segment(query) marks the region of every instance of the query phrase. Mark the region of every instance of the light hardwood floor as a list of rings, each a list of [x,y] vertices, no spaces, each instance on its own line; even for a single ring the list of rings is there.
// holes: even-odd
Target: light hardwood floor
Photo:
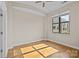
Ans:
[[[75,48],[68,47],[48,40],[42,40],[42,41],[33,42],[28,44],[24,44],[19,46],[13,47],[13,48],[8,50],[8,53],[7,56],[9,58],[10,57],[10,58],[24,58],[25,55],[25,58],[30,58],[26,56],[30,56],[30,57],[33,57],[34,56],[34,59],[36,57],[36,58],[41,58],[42,57],[42,58],[79,58],[79,50],[78,49],[74,49]],[[51,53],[51,51],[53,51],[52,49],[47,49],[48,47],[51,47],[54,48],[55,51],[54,51],[55,53]],[[39,46],[33,46],[33,45],[39,45]],[[42,45],[39,45],[39,44],[42,44]],[[42,52],[39,51],[41,50]],[[43,49],[43,51],[41,49]],[[22,50],[24,51],[22,52]],[[49,50],[49,52],[47,50]],[[27,52],[28,50],[29,52]],[[43,51],[45,51],[44,53]],[[42,48],[39,48],[42,47]],[[34,54],[33,54],[34,51]],[[27,47],[25,48],[25,47]],[[28,49],[26,50],[26,49]],[[34,55],[32,56],[32,55]],[[45,44],[45,45],[44,45]],[[46,48],[46,49],[45,48]],[[47,50],[46,50],[47,49]],[[51,51],[50,50],[51,50]],[[26,52],[26,53],[25,53]]]

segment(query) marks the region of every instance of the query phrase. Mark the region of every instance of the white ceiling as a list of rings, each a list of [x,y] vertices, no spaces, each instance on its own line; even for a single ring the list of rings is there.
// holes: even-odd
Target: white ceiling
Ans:
[[[68,3],[72,3],[70,1],[66,2],[67,3],[62,4],[63,1],[58,1],[46,2],[45,0],[45,4],[46,3],[44,8],[42,7],[42,3],[35,3],[35,1],[17,1],[17,3],[21,3],[27,5],[29,5],[38,9],[44,13],[46,14],[61,7],[68,4]]]

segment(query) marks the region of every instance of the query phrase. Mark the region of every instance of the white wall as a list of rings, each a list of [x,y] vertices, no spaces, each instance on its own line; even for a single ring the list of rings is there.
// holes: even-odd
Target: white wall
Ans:
[[[48,38],[49,39],[51,40],[59,43],[62,44],[73,47],[79,49],[79,2],[75,2],[75,3],[70,4],[61,8],[51,12],[51,13],[48,14],[48,19],[45,21],[47,21],[46,25],[47,23],[46,27],[47,25],[47,30],[46,28],[47,32],[46,30]],[[52,16],[65,12],[66,11],[70,11],[70,34],[62,34],[52,33]]]
[[[43,33],[44,35],[43,30],[43,21],[44,17],[39,15],[34,14],[29,12],[27,12],[17,9],[13,8],[10,6],[7,7],[8,9],[7,13],[8,12],[7,28],[8,32],[7,30],[8,33],[6,34],[8,34],[7,41],[8,42],[7,45],[8,48],[13,48],[11,47],[15,46],[23,44],[26,44],[32,42],[37,41],[43,38]]]

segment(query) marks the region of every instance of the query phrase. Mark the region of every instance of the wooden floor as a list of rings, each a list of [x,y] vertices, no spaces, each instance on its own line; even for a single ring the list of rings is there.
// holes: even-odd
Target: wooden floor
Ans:
[[[51,41],[45,40],[40,41],[31,43],[18,46],[17,46],[13,48],[8,50],[8,52],[7,57],[10,58],[79,58],[79,50],[65,46]]]

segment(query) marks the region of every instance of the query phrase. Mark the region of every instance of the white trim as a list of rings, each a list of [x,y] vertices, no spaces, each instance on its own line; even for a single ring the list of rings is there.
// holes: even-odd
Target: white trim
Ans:
[[[3,15],[3,57],[7,57],[7,10],[5,2],[4,1],[2,5],[2,9],[3,13],[2,11]]]
[[[61,15],[71,12],[69,11],[65,11],[67,12],[63,12],[59,14],[57,14],[51,17],[56,17]]]
[[[19,10],[26,12],[28,12],[38,15],[43,16],[47,16],[45,14],[38,11],[37,11],[27,8],[18,7],[12,6],[12,8]]]

